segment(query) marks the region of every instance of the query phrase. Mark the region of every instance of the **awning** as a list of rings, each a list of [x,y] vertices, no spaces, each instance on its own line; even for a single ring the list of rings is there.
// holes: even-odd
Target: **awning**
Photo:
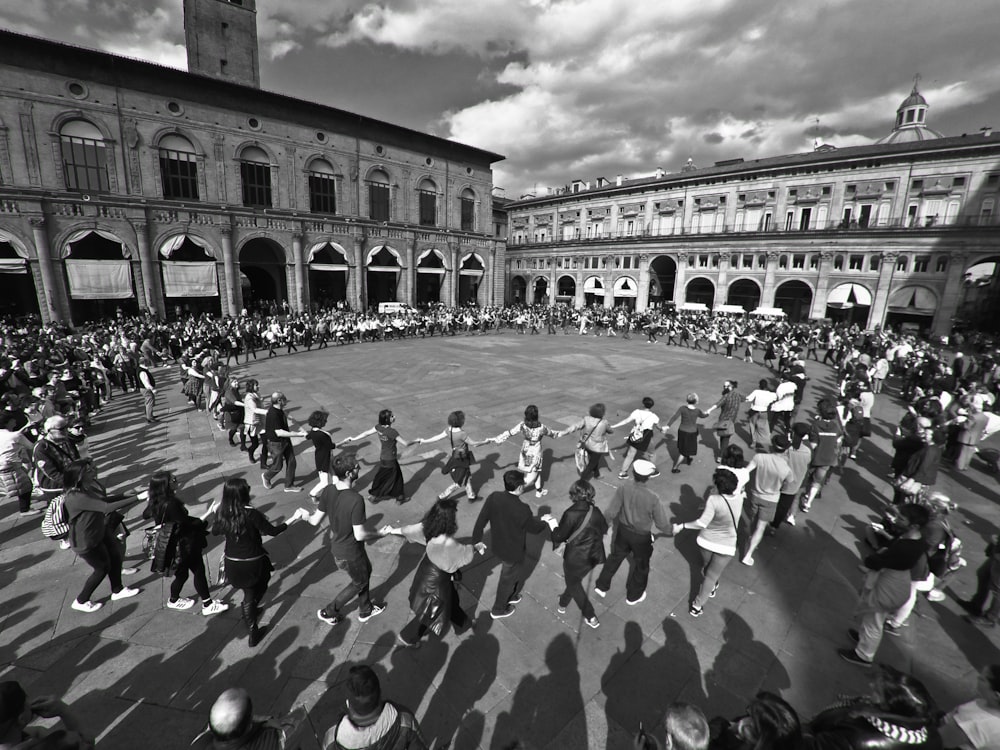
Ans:
[[[916,286],[899,288],[890,295],[888,306],[890,312],[924,315],[934,315],[937,308],[937,297],[932,291],[924,287]]]
[[[437,267],[417,267],[417,273],[428,274],[445,275],[447,271],[445,268]]]
[[[785,311],[779,308],[769,307],[760,307],[750,312],[751,315],[756,316],[786,317]]]
[[[125,260],[119,261],[105,260],[103,261],[66,259],[65,263],[70,289],[70,296],[75,299],[126,299],[134,297],[129,262]]]
[[[64,242],[61,251],[60,258],[66,258],[70,257],[72,246],[92,233],[100,237],[120,245],[122,250],[122,255],[124,259],[130,257],[130,252],[121,239],[112,233],[96,229],[83,229],[72,233]]]
[[[870,291],[865,287],[859,284],[848,283],[838,286],[829,293],[827,300],[827,305],[837,308],[849,308],[855,306],[870,306],[872,302],[872,296]]]
[[[708,308],[705,303],[695,302],[683,302],[677,309],[680,311],[703,312],[707,312]]]
[[[594,276],[586,279],[584,283],[584,293],[603,293],[604,291],[603,283],[599,277]]]
[[[342,257],[346,265],[347,261],[347,254],[343,247],[328,241],[324,241],[313,244],[308,251],[306,263],[312,264],[313,259],[320,251],[329,246],[334,256],[338,255]]]
[[[219,297],[216,264],[211,262],[179,262],[174,262],[161,264],[164,288],[164,296],[169,297]]]
[[[0,274],[24,274],[28,273],[25,259],[18,258],[16,259],[0,259]]]
[[[743,314],[746,312],[742,305],[723,304],[714,308],[714,312],[718,313],[735,314]]]
[[[349,270],[349,266],[342,264],[309,263],[309,270],[328,272],[346,272]]]
[[[623,297],[628,298],[637,296],[637,289],[636,282],[632,279],[628,277],[623,277],[618,279],[614,282],[613,293],[615,297]]]
[[[218,258],[210,244],[198,237],[186,234],[182,234],[173,237],[165,241],[161,246],[159,250],[160,255],[166,258],[170,258],[173,253],[182,246],[185,240],[190,240],[192,243],[201,248],[211,257]]]

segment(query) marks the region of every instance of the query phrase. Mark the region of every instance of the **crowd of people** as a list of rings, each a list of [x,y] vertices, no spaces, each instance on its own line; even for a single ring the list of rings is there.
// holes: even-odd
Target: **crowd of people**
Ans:
[[[118,318],[79,332],[39,324],[5,325],[0,363],[0,489],[23,517],[41,516],[42,533],[74,551],[91,571],[71,607],[87,614],[101,609],[95,593],[107,578],[113,600],[138,596],[141,589],[127,586],[122,518],[129,506],[145,502],[143,516],[156,526],[148,541],[154,570],[172,577],[167,608],[190,609],[196,600],[180,596],[190,577],[205,617],[229,608],[211,593],[203,559],[210,535],[223,537],[226,582],[242,592],[241,611],[250,648],[265,636],[258,616],[273,570],[263,539],[304,521],[317,528],[326,520],[333,559],[348,583],[316,616],[332,628],[345,621],[352,606],[362,624],[386,610],[369,592],[373,568],[365,546],[381,537],[400,536],[425,547],[409,596],[413,618],[396,636],[400,648],[418,648],[424,639],[470,628],[473,620],[460,606],[456,582],[463,568],[487,551],[501,562],[490,618],[513,617],[528,579],[527,536],[544,534],[563,555],[564,590],[557,596],[560,613],[573,602],[591,629],[601,625],[583,582],[600,567],[592,593],[606,598],[622,564],[627,562],[626,605],[645,602],[654,538],[695,531],[704,566],[688,614],[697,618],[718,592],[730,561],[753,567],[761,540],[812,511],[843,466],[865,454],[873,407],[891,376],[905,410],[896,428],[883,517],[872,524],[858,607],[840,658],[862,668],[877,666],[873,693],[804,721],[777,695],[761,692],[737,720],[707,722],[700,708],[679,703],[666,709],[666,747],[741,748],[1000,747],[1000,666],[983,669],[978,699],[941,717],[920,681],[874,662],[883,635],[904,628],[918,598],[945,599],[947,579],[966,563],[948,516],[957,505],[934,487],[942,464],[965,472],[985,439],[999,428],[1000,356],[986,343],[957,352],[887,331],[693,314],[517,306],[367,314],[341,310],[289,316],[242,316],[236,320],[191,318],[173,323]],[[391,410],[381,410],[375,425],[334,443],[323,411],[314,411],[301,427],[288,420],[286,395],[277,387],[264,399],[258,380],[235,375],[230,362],[276,351],[439,335],[540,334],[642,337],[646,340],[759,362],[769,369],[752,390],[729,379],[709,406],[693,391],[669,419],[660,419],[653,397],[643,396],[628,417],[612,425],[601,402],[564,430],[548,427],[533,403],[513,426],[493,437],[472,438],[461,410],[450,413],[440,434],[405,439]],[[151,477],[145,493],[109,494],[87,444],[86,429],[116,392],[141,392],[146,423],[157,422],[155,366],[175,364],[190,408],[204,411],[261,472],[261,487],[271,491],[282,472],[284,492],[298,492],[296,442],[312,443],[317,481],[309,493],[313,501],[280,523],[254,507],[252,484],[238,475],[226,479],[220,497],[198,516],[188,511],[176,477],[163,471]],[[450,483],[414,525],[369,530],[365,498],[357,485],[361,466],[349,446],[371,437],[379,444],[378,468],[367,490],[369,503],[407,501],[398,449],[445,441]],[[323,747],[424,747],[413,712],[382,698],[378,679],[368,666],[351,671],[347,712],[327,733]],[[676,456],[670,471],[680,475],[698,454],[705,429],[713,433],[716,468],[699,517],[673,520],[648,480],[659,475],[654,445],[663,438]],[[198,747],[283,746],[294,722],[262,723],[253,718],[250,695],[235,688],[217,701]],[[476,447],[519,439],[516,463],[482,502],[470,540],[458,539],[458,493],[477,500],[471,477]],[[574,435],[579,478],[566,488],[569,503],[561,515],[535,514],[524,495],[547,496],[542,443]],[[971,627],[994,627],[1000,620],[1000,538],[989,546],[978,572],[978,591],[965,606]],[[34,705],[13,682],[0,686],[0,749],[23,736]],[[615,431],[628,426],[618,486],[608,506],[598,508],[593,482],[607,466]],[[837,370],[836,388],[820,397],[811,416],[803,405],[808,359],[821,360]],[[74,722],[66,721],[66,747],[87,747]],[[34,716],[59,716],[56,702],[44,698]],[[641,731],[635,746],[654,747],[662,741]],[[271,744],[248,744],[267,734]],[[736,435],[754,452],[748,457]]]

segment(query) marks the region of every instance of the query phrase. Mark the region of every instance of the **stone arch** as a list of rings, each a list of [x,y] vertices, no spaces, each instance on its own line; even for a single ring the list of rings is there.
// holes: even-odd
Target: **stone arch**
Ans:
[[[270,166],[275,166],[279,163],[273,149],[263,142],[255,139],[249,139],[243,141],[234,148],[233,153],[233,159],[240,162],[243,153],[247,148],[254,147],[258,148],[264,152],[268,157]]]
[[[341,176],[340,166],[334,156],[330,154],[322,152],[312,152],[304,158],[302,163],[304,171],[316,171],[311,168],[314,162],[319,161],[325,161],[332,167],[334,176]]]
[[[154,133],[150,140],[153,149],[159,149],[161,140],[170,135],[176,135],[184,138],[190,142],[195,150],[195,155],[204,158],[208,155],[202,144],[192,131],[178,126],[168,126],[159,129]]]
[[[364,181],[370,181],[372,176],[377,172],[381,172],[385,174],[388,181],[386,184],[391,188],[394,177],[394,173],[391,168],[382,163],[377,163],[368,167],[365,172]]]
[[[198,231],[193,231],[189,228],[182,229],[169,229],[160,235],[153,243],[155,258],[168,258],[163,252],[167,246],[178,238],[189,238],[217,261],[221,259],[221,253],[213,242]]]
[[[101,132],[103,140],[110,143],[115,141],[112,131],[104,121],[93,113],[80,110],[67,110],[58,113],[53,117],[50,123],[50,133],[55,136],[58,137],[63,126],[67,123],[74,120],[82,120],[91,124]]]
[[[5,242],[10,244],[14,249],[18,256],[27,260],[33,257],[38,257],[31,252],[35,250],[34,244],[26,241],[16,230],[5,227],[0,227],[0,242]]]
[[[284,262],[287,264],[294,264],[294,258],[290,246],[285,246],[270,232],[257,230],[250,232],[243,236],[238,243],[235,249],[236,258],[239,259],[240,255],[247,244],[253,240],[262,239],[268,240],[280,247],[284,255]]]
[[[69,245],[84,238],[87,234],[92,232],[106,239],[120,243],[123,250],[123,259],[135,258],[133,246],[121,238],[121,233],[115,228],[105,224],[98,223],[90,225],[74,225],[60,232],[54,239],[53,245],[54,257],[62,259],[69,257]]]
[[[760,305],[762,290],[761,284],[754,278],[742,276],[727,283],[727,304],[736,305],[742,305],[747,312],[754,309]]]
[[[777,285],[774,295],[774,307],[784,310],[788,321],[794,323],[808,320],[815,293],[815,289],[812,283],[804,279],[788,279]]]

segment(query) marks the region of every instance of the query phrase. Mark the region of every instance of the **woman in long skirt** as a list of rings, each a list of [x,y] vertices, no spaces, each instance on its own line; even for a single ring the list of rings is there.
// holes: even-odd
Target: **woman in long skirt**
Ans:
[[[675,421],[680,420],[677,439],[678,453],[671,471],[675,474],[680,472],[680,466],[682,462],[690,465],[697,452],[698,442],[698,420],[709,416],[714,406],[707,411],[703,411],[698,408],[699,398],[697,394],[691,393],[686,396],[686,404],[680,407],[670,419],[662,431],[665,436],[667,430]]]
[[[471,483],[471,465],[474,460],[471,448],[487,442],[472,439],[464,429],[465,419],[464,411],[452,411],[447,418],[447,426],[444,431],[432,437],[418,439],[414,442],[418,444],[432,443],[445,438],[449,438],[451,468],[449,472],[452,481],[450,485],[438,495],[438,499],[442,500],[450,496],[455,490],[464,489],[467,497],[470,501],[476,500],[476,492]]]
[[[534,486],[536,490],[536,497],[540,498],[547,494],[548,490],[542,488],[542,439],[547,436],[555,438],[561,437],[567,431],[553,431],[539,421],[539,413],[536,405],[528,405],[525,410],[523,420],[508,430],[493,438],[492,442],[498,444],[517,434],[521,434],[523,438],[517,469],[524,474],[523,492]]]
[[[378,502],[385,499],[394,499],[401,504],[406,501],[403,476],[398,461],[398,446],[408,447],[411,443],[402,438],[393,425],[395,418],[391,410],[385,408],[379,412],[377,425],[353,437],[346,438],[341,445],[359,440],[372,435],[377,435],[380,442],[379,468],[374,476],[368,498],[372,502]]]

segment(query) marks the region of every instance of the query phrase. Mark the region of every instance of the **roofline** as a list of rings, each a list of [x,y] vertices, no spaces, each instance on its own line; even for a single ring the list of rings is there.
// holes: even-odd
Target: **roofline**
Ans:
[[[568,202],[574,199],[608,197],[665,188],[682,187],[710,178],[724,178],[749,172],[764,173],[795,167],[844,162],[881,157],[901,158],[910,155],[921,155],[938,152],[961,151],[988,147],[1000,150],[1000,133],[988,135],[975,134],[901,143],[854,146],[835,150],[784,155],[744,161],[730,169],[707,167],[693,171],[668,174],[661,178],[648,177],[636,179],[620,185],[614,185],[573,193],[566,193],[513,201],[507,208],[512,209]]]
[[[318,127],[324,127],[356,137],[370,137],[367,133],[373,130],[399,138],[399,145],[412,148],[403,141],[412,140],[425,145],[437,155],[445,156],[444,152],[457,153],[467,160],[489,164],[506,159],[503,155],[399,125],[292,96],[173,68],[160,64],[0,28],[0,64],[91,81],[121,88],[144,91],[225,109],[227,99],[240,99],[266,103],[288,112],[283,120]],[[331,127],[330,120],[334,121],[341,127]]]

